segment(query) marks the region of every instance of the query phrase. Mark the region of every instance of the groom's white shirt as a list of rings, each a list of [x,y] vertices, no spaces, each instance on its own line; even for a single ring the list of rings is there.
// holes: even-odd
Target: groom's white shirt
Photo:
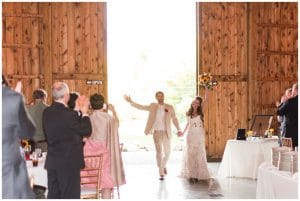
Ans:
[[[154,125],[156,118],[157,113],[159,105],[158,103],[152,103],[149,105],[141,105],[132,101],[131,104],[134,107],[138,109],[143,110],[149,111],[149,113],[146,125],[144,132],[146,135],[151,134],[153,134],[154,130]],[[177,117],[176,118],[175,112],[173,106],[165,103],[164,106],[164,120],[166,128],[167,129],[165,129],[167,133],[169,138],[171,138],[171,119],[178,132],[180,129]]]

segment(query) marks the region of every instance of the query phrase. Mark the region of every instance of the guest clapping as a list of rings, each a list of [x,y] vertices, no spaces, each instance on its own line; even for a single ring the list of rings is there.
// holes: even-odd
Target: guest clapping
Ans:
[[[54,101],[50,107],[46,108],[43,114],[43,126],[47,139],[48,147],[48,151],[45,166],[48,176],[48,198],[60,199],[65,198],[80,199],[80,169],[84,168],[83,152],[82,137],[86,137],[90,135],[92,131],[90,119],[87,114],[89,106],[88,100],[82,103],[80,109],[82,112],[82,117],[78,116],[77,112],[67,107],[67,104],[69,100],[69,89],[66,83],[60,82],[55,82],[52,88],[52,92]]]
[[[104,105],[104,97],[99,94],[95,94],[90,97],[91,106],[93,111],[90,117],[92,125],[93,131],[90,137],[86,141],[84,148],[84,155],[99,154],[103,154],[102,167],[102,173],[100,186],[102,190],[101,197],[104,198],[111,198],[112,188],[115,186],[119,186],[125,183],[125,177],[119,143],[118,128],[119,123],[117,115],[115,110],[113,106],[109,104],[108,108],[112,113],[112,115],[108,114],[103,107]],[[90,163],[85,166],[89,167]]]
[[[292,88],[288,88],[285,92],[281,98],[280,102],[278,101],[276,101],[276,106],[278,107],[282,105],[284,103],[290,98],[292,97]],[[278,115],[277,118],[278,122],[280,122],[280,124],[281,136],[284,137],[286,132],[286,119],[284,115],[282,116]]]
[[[76,102],[80,95],[78,92],[73,92],[69,94],[70,96],[69,100],[67,104],[69,108],[74,109],[75,109],[77,105],[76,106]]]
[[[277,114],[277,115],[284,116],[285,116],[286,120],[285,121],[286,123],[285,134],[282,134],[287,138],[292,138],[293,148],[296,146],[298,146],[298,85],[297,83],[293,85],[292,90],[292,94],[291,98],[290,98],[278,107]]]

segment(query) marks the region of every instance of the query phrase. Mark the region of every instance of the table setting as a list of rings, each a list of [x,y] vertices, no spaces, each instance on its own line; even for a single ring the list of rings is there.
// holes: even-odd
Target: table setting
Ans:
[[[224,152],[221,164],[218,173],[219,177],[235,177],[257,179],[257,172],[259,165],[265,161],[271,161],[271,149],[274,147],[278,147],[278,140],[277,136],[267,138],[259,137],[247,136],[246,140],[241,140],[231,139],[227,141]]]

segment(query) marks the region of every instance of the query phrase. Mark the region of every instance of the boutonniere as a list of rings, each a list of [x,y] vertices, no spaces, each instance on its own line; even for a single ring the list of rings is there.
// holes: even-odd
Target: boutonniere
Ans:
[[[165,108],[165,112],[168,112],[168,110],[169,109]]]

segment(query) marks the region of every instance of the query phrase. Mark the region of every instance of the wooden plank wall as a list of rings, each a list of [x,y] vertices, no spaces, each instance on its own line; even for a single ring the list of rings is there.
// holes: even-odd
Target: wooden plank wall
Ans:
[[[245,48],[247,43],[246,22],[247,18],[246,11],[246,3],[201,3],[197,5],[199,14],[198,19],[200,23],[198,31],[199,37],[198,41],[200,58],[198,56],[198,73],[208,72],[212,74],[219,84],[213,91],[209,92],[208,100],[204,110],[205,118],[204,122],[206,130],[206,144],[209,158],[219,158],[223,152],[227,139],[234,137],[236,128],[246,127],[247,123],[247,111],[243,103],[247,101],[248,97],[247,90],[247,52]],[[199,93],[203,93],[202,89]]]
[[[298,60],[297,53],[297,3],[197,3],[197,66],[198,74],[205,72],[210,72],[219,81],[219,85],[212,91],[209,94],[208,104],[204,108],[205,117],[206,145],[207,153],[209,158],[221,158],[226,144],[227,140],[235,137],[237,128],[245,128],[249,129],[252,123],[253,115],[258,114],[276,114],[275,100],[279,100],[284,90],[297,80],[297,64]],[[202,95],[205,92],[199,88],[198,93]]]
[[[42,27],[42,17],[39,13],[38,3],[3,3],[2,7],[2,68],[3,74],[7,76],[10,85],[14,87],[18,80],[22,81],[24,94],[26,94],[25,98],[27,103],[31,101],[32,92],[37,88],[42,87],[44,79],[42,72],[40,53],[43,48],[42,40],[40,34]]]
[[[106,3],[51,3],[52,15],[51,21],[52,37],[51,41],[52,59],[52,64],[53,80],[63,80],[68,83],[71,91],[76,91],[80,93],[89,95],[97,92],[102,94],[106,97],[107,93],[106,89],[107,85],[106,46]],[[99,80],[103,81],[104,85],[87,85],[85,80]]]
[[[249,86],[251,97],[249,101],[249,108],[253,108],[249,112],[249,116],[256,114],[274,114],[276,110],[275,100],[280,100],[280,98],[286,89],[291,87],[293,83],[297,82],[298,66],[298,26],[297,3],[273,2],[275,3],[261,3],[249,4],[249,27],[251,39],[249,46],[251,50],[251,54],[249,56],[250,66],[254,66],[249,77]]]
[[[31,102],[31,95],[33,90],[40,87],[45,88],[51,97],[51,87],[53,82],[58,81],[64,81],[68,83],[71,91],[76,91],[82,94],[90,95],[93,93],[100,93],[107,97],[107,92],[106,29],[106,3],[70,3],[65,2],[61,3],[3,3],[3,58],[3,74],[9,77],[12,85],[20,78],[23,82],[25,87],[23,91],[25,95],[27,104]],[[100,80],[104,83],[101,85],[90,85],[86,84],[86,80]]]

